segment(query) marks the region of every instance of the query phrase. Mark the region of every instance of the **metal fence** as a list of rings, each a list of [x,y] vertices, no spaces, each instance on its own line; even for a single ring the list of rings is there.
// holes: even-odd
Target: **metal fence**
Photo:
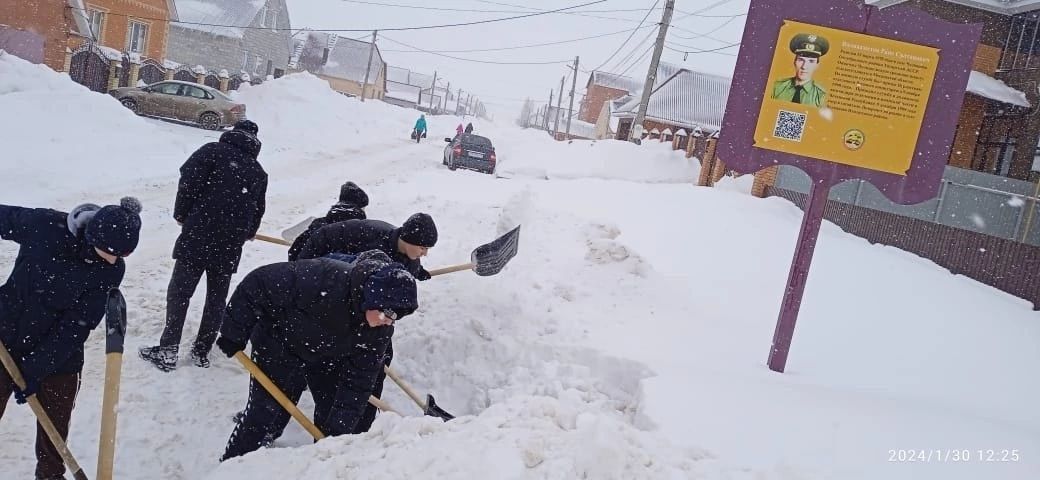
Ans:
[[[899,205],[887,200],[877,188],[864,181],[848,181],[831,189],[830,199],[839,202],[931,222],[956,228],[1034,245],[1040,245],[1040,211],[1038,207],[1038,184],[947,166],[943,178],[939,197],[916,205]],[[808,177],[796,168],[783,166],[779,169],[775,188],[807,194],[810,185]]]

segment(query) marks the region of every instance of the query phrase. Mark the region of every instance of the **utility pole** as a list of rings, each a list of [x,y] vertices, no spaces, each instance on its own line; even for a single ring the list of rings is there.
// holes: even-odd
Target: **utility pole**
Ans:
[[[674,5],[674,0],[667,0],[661,22],[659,26],[659,32],[641,97],[636,116],[629,131],[629,136],[628,140],[632,141],[638,127],[641,131],[650,95],[655,82],[660,59],[664,45],[667,29],[671,21]]]
[[[372,41],[369,54],[368,61],[366,65],[366,73],[364,78],[364,82],[361,87],[361,101],[364,102],[365,98],[365,90],[367,87],[368,82],[370,73],[371,64],[374,52],[377,35],[377,30],[373,30],[372,37]]]
[[[453,114],[458,115],[459,113],[459,108],[461,104],[461,96],[463,92],[463,91],[460,87],[457,95],[455,99],[456,103],[455,105],[456,107]],[[465,117],[465,115],[463,111],[463,120]]]
[[[557,104],[554,123],[553,134],[553,138],[555,139],[558,133],[559,121],[559,115],[562,102],[562,92],[564,87],[565,77],[561,77],[560,92],[561,92],[557,99]]]
[[[441,105],[441,113],[443,114],[446,109],[448,98],[449,100],[450,94],[450,81],[449,81],[445,90],[445,94],[442,98]]]
[[[578,73],[579,59],[576,55],[573,68],[572,87],[570,94],[568,116],[567,120],[566,133],[568,138],[570,137],[570,133],[571,121],[573,114],[573,107],[576,85],[576,81]]]
[[[437,73],[435,69],[432,84],[431,82],[429,105],[430,113],[433,114],[433,99],[436,88]]]
[[[550,94],[549,101],[547,105],[543,120],[543,129],[548,131],[548,113],[551,108],[553,101],[554,95],[554,91],[551,89]]]

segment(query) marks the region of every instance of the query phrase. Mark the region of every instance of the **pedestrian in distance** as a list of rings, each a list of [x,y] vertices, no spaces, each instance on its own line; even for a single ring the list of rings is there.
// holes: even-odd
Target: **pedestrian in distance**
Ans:
[[[414,138],[418,144],[421,139],[426,136],[427,126],[425,114],[421,114],[419,118],[416,122],[413,130]]]
[[[51,209],[0,205],[0,238],[18,243],[20,247],[9,277],[0,288],[0,339],[11,355],[25,381],[25,389],[18,388],[6,368],[0,368],[0,419],[13,392],[19,405],[35,395],[62,438],[67,440],[71,415],[79,389],[84,360],[84,343],[105,315],[109,291],[119,287],[124,277],[125,265],[123,258],[129,256],[138,246],[141,224],[141,204],[134,197],[124,197],[118,205],[98,206],[90,203],[77,206],[68,213]],[[61,456],[38,423],[35,445],[37,461],[35,479],[64,479],[65,466]]]
[[[206,298],[198,333],[191,348],[190,357],[198,367],[209,367],[208,357],[218,333],[232,275],[237,271],[244,243],[255,236],[266,208],[265,200],[268,176],[258,161],[261,144],[257,137],[258,127],[253,121],[244,120],[236,123],[233,129],[222,134],[219,141],[204,144],[182,165],[173,216],[182,229],[171,256],[176,260],[167,293],[166,323],[158,346],[141,347],[138,355],[162,371],[170,371],[176,368],[181,338],[190,300],[202,276],[206,275]]]

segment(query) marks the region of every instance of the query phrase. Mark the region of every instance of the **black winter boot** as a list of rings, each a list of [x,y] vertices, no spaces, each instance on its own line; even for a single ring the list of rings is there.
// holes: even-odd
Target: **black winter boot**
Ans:
[[[168,372],[176,369],[178,350],[177,346],[171,347],[153,346],[155,347],[140,347],[139,354],[141,358],[149,362],[161,371]]]
[[[210,360],[208,359],[208,355],[201,353],[193,348],[190,352],[189,357],[192,361],[197,367],[206,368],[210,368]]]

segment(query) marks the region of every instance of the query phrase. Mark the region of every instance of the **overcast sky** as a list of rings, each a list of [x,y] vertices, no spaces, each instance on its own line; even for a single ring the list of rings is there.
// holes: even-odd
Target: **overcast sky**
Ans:
[[[580,56],[579,68],[585,70],[596,68],[635,77],[646,77],[651,46],[656,37],[652,27],[574,42],[528,48],[495,51],[451,52],[446,51],[500,48],[573,40],[636,28],[655,2],[651,0],[606,0],[599,3],[574,9],[581,15],[557,13],[477,25],[406,31],[380,31],[379,47],[389,65],[431,74],[436,70],[439,76],[451,81],[453,91],[459,87],[477,94],[497,117],[515,117],[525,96],[546,103],[551,89],[558,89],[560,81],[571,69],[563,63],[544,65],[497,65],[453,59],[431,53],[418,52],[393,41],[469,60],[501,62],[535,62],[572,61],[575,56]],[[462,23],[521,15],[539,10],[550,10],[588,3],[596,0],[444,0],[433,2],[422,0],[287,0],[293,28],[332,29],[376,29]],[[728,76],[732,74],[739,45],[711,52],[684,54],[674,50],[690,51],[716,49],[740,42],[749,0],[676,0],[672,26],[668,32],[668,45],[676,50],[665,49],[662,59],[691,69]],[[665,0],[660,0],[643,25],[653,25],[660,21]],[[579,101],[589,73],[579,72],[575,106]],[[361,37],[364,32],[339,32],[342,36]],[[631,34],[631,38],[610,62],[606,62]],[[569,92],[571,81],[568,77],[565,90]]]

